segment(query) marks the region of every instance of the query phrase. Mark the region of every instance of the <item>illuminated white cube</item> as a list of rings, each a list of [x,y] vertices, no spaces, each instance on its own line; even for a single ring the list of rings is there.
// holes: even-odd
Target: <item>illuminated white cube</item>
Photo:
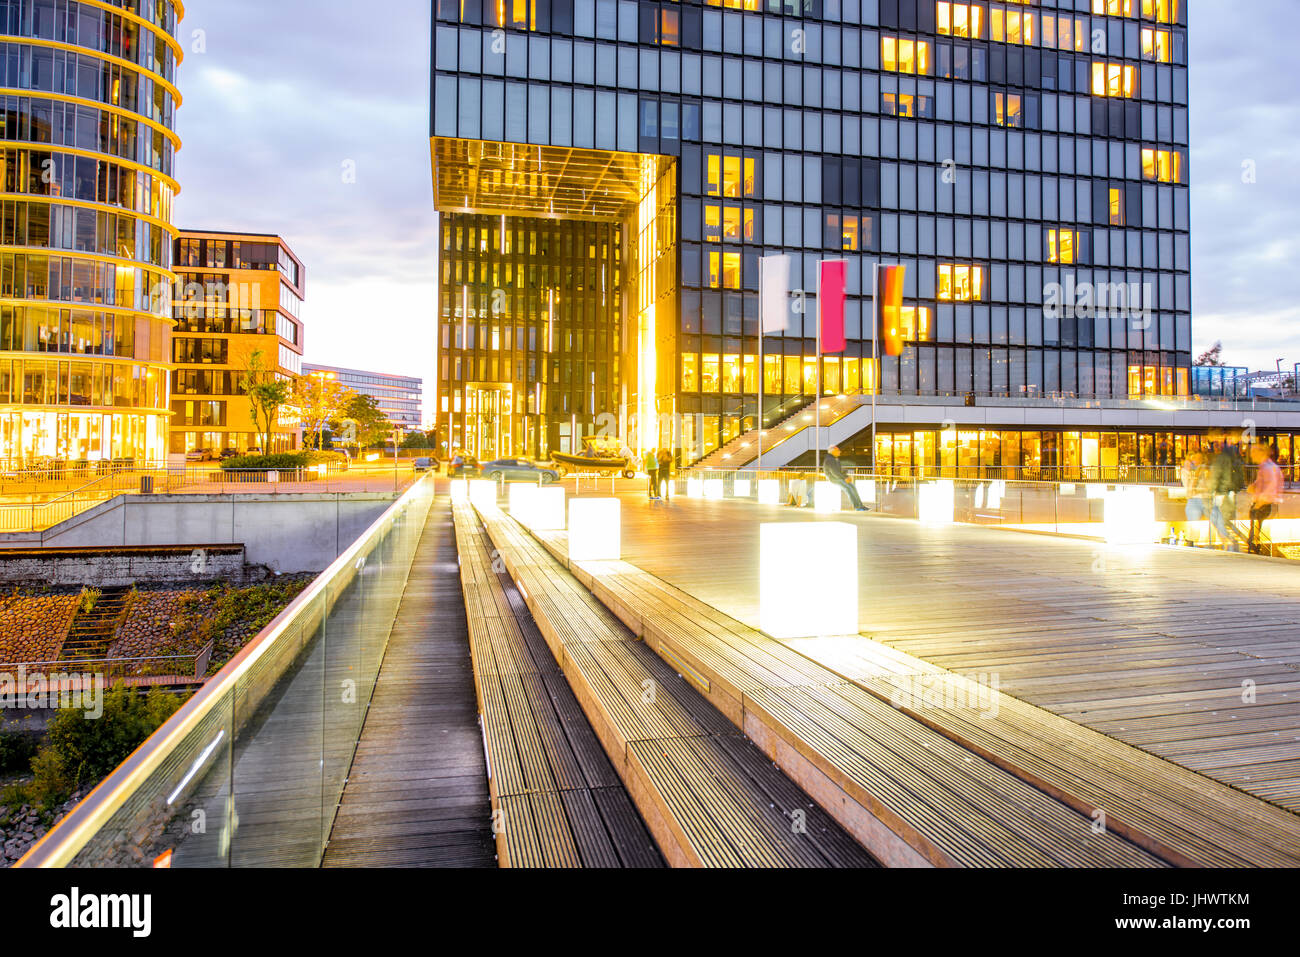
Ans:
[[[497,498],[497,486],[495,481],[483,479],[469,480],[469,501],[477,508],[495,507]]]
[[[703,479],[696,477],[689,477],[686,483],[686,496],[690,498],[698,498],[703,496]]]
[[[529,483],[511,483],[508,487],[508,502],[510,514],[522,524],[526,525],[530,523],[528,515],[539,487]]]
[[[1108,488],[1105,484],[1090,483],[1086,485],[1086,497],[1089,499],[1104,499]]]
[[[565,489],[561,487],[538,487],[532,494],[526,513],[529,527],[537,531],[552,530],[563,530],[565,526],[566,511],[565,506]]]
[[[618,560],[620,556],[620,530],[621,524],[620,501],[616,498],[576,498],[569,501],[568,518],[568,550],[570,561],[595,561]]]
[[[982,483],[976,487],[974,498],[974,503],[976,508],[982,508],[985,502],[986,486]]]
[[[739,498],[748,498],[751,494],[751,480],[747,479],[735,479],[733,486],[733,496]]]
[[[1065,496],[1072,496],[1076,494],[1076,485],[1071,483],[1062,483],[1059,488],[1060,495]]]
[[[722,499],[724,496],[724,486],[723,479],[707,479],[703,480],[703,497],[706,499]]]
[[[841,511],[842,505],[841,490],[839,486],[827,481],[818,481],[814,486],[813,494],[815,511],[819,513],[833,513]]]
[[[779,480],[758,480],[757,496],[759,504],[772,505],[780,505],[780,484]]]
[[[952,524],[954,519],[955,489],[953,480],[942,480],[930,483],[923,484],[918,487],[918,519],[925,524],[937,525]]]
[[[760,525],[760,545],[759,594],[761,629],[776,638],[858,634],[857,534],[855,526],[841,522],[810,522],[764,523]]]
[[[865,504],[875,504],[875,480],[870,480],[860,479],[855,481],[855,486],[861,500]]]
[[[1152,489],[1147,487],[1121,487],[1105,493],[1103,500],[1103,528],[1106,541],[1110,544],[1153,544],[1158,536],[1156,524],[1155,499]]]
[[[1001,509],[1001,500],[1005,493],[1005,482],[1000,480],[990,483],[986,497],[985,503],[988,508],[993,509]]]
[[[468,486],[468,481],[463,478],[459,479],[452,479],[450,483],[450,496],[452,504],[462,504],[469,501]]]

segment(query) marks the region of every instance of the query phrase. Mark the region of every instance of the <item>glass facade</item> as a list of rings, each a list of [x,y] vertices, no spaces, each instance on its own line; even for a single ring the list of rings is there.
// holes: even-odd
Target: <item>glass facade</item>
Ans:
[[[173,81],[182,52],[176,37],[182,7],[168,0],[101,3],[72,0],[0,0],[0,361],[0,457],[8,467],[43,466],[60,461],[131,460],[138,464],[165,460],[170,352],[174,177],[174,114],[180,98]]]
[[[268,373],[288,380],[301,374],[304,339],[301,309],[305,293],[305,269],[284,241],[277,236],[200,231],[182,231],[175,243],[176,286],[171,300],[175,320],[170,359],[173,364],[169,452],[174,453],[205,453],[212,457],[227,449],[243,453],[264,443],[245,389],[255,353],[261,353],[256,364]],[[284,418],[272,426],[269,452],[288,451],[301,445],[297,423]]]
[[[392,424],[403,432],[416,431],[422,428],[422,412],[423,380],[419,378],[307,363],[302,363],[303,375],[323,375],[337,381],[343,386],[359,394],[372,396]]]
[[[826,392],[852,392],[872,387],[871,268],[875,262],[905,263],[909,338],[902,355],[880,358],[879,387],[886,394],[1110,398],[1189,394],[1191,358],[1187,47],[1185,4],[1174,0],[1049,0],[1034,4],[921,0],[724,0],[707,4],[621,0],[521,0],[517,3],[436,0],[434,22],[431,133],[435,142],[479,140],[672,157],[675,174],[675,310],[670,371],[656,378],[654,408],[681,416],[673,440],[707,451],[753,423],[756,410],[758,257],[783,252],[792,258],[792,313],[784,335],[765,337],[763,379],[770,411],[815,390],[815,263],[824,258],[848,259],[847,351],[827,360],[820,379]],[[469,201],[439,193],[443,216]],[[642,416],[650,403],[629,403]]]

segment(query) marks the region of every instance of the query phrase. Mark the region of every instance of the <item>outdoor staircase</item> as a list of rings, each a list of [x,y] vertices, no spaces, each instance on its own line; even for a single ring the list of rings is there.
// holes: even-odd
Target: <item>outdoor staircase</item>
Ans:
[[[737,436],[691,465],[696,468],[731,469],[743,467],[754,462],[758,454],[758,429],[752,429]],[[794,408],[763,432],[763,453],[766,462],[768,450],[813,425],[812,396],[801,396],[793,400]],[[831,425],[859,407],[861,392],[846,395],[824,396],[820,404],[818,425],[825,427]]]
[[[105,587],[89,612],[79,607],[60,652],[59,661],[80,661],[105,659],[120,624],[126,613],[131,586]]]

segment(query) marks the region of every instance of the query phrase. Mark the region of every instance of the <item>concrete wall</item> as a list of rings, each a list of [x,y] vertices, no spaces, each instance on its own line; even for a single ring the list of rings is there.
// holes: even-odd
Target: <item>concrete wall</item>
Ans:
[[[0,549],[0,582],[46,583],[55,585],[122,586],[135,583],[188,582],[217,578],[239,581],[243,579],[245,570],[244,550],[241,545],[222,544],[203,546],[155,546],[131,548],[78,548]]]
[[[121,495],[40,533],[0,533],[0,547],[88,547],[243,544],[247,563],[264,565],[278,572],[321,571],[375,521],[395,499],[394,493],[330,493]]]

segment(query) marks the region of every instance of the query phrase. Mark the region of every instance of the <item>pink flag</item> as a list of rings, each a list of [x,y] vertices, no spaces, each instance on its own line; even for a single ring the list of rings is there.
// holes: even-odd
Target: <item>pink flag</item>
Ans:
[[[821,351],[825,354],[842,352],[846,349],[845,325],[846,260],[824,260],[819,263],[819,300]]]

